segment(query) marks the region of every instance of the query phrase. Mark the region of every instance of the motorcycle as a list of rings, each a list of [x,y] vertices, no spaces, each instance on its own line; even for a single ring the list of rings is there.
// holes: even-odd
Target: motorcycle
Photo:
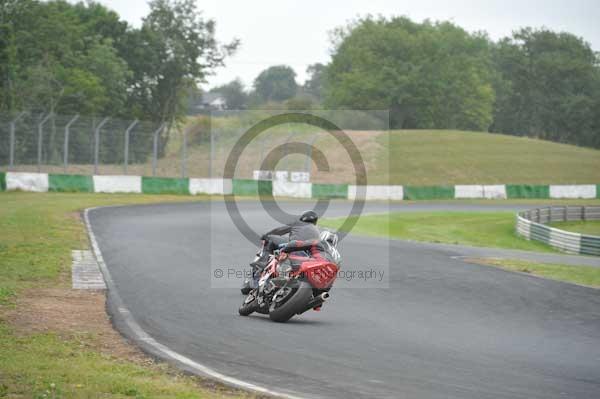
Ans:
[[[337,235],[328,232],[333,239],[327,240],[299,241],[292,241],[270,255],[267,265],[261,272],[255,287],[251,288],[239,309],[239,315],[247,316],[255,312],[268,315],[271,320],[277,322],[284,322],[311,309],[319,311],[324,303],[329,297],[329,292],[337,276],[341,263],[341,257],[336,247],[337,243]]]

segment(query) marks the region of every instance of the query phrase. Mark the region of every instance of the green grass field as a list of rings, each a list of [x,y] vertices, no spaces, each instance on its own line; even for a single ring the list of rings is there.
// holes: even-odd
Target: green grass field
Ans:
[[[359,149],[367,167],[369,184],[432,185],[475,184],[576,184],[591,183],[600,184],[600,150],[522,137],[489,133],[447,130],[397,130],[393,131],[346,131]],[[258,169],[259,160],[273,148],[284,143],[290,132],[297,131],[292,140],[307,142],[313,137],[314,131],[298,125],[291,125],[269,133],[266,140],[253,142],[244,153],[238,172],[241,177],[250,177],[253,169]],[[313,182],[340,182],[353,183],[352,162],[334,138],[322,132],[314,145],[327,156],[331,172],[317,172],[313,165]],[[207,169],[209,148],[206,144],[196,144],[189,150],[190,170],[201,172]],[[217,147],[216,170],[222,170],[222,166],[237,137],[225,129],[218,133],[222,138]],[[287,167],[291,170],[304,170],[304,155],[291,155]],[[172,150],[166,157],[171,160],[160,165],[178,165],[179,146],[172,146]],[[261,151],[263,142],[267,148]],[[284,162],[279,169],[286,167]]]
[[[102,353],[90,344],[100,338],[95,331],[78,335],[64,334],[51,328],[35,332],[24,331],[12,322],[15,313],[25,312],[22,303],[27,292],[61,288],[68,293],[70,285],[70,250],[89,248],[86,230],[78,215],[82,209],[95,206],[173,201],[192,201],[192,197],[170,196],[79,194],[52,194],[5,192],[0,195],[0,397],[29,398],[123,398],[127,397],[148,398],[213,398],[227,396],[239,397],[239,392],[234,394],[217,386],[213,389],[204,388],[198,379],[181,375],[165,365],[148,366]],[[49,297],[48,304],[56,299]]]
[[[539,242],[525,240],[515,234],[514,212],[423,212],[421,213],[394,213],[383,215],[368,215],[360,217],[352,232],[358,234],[431,242],[456,244],[547,252],[557,252],[552,248]],[[531,262],[531,261],[486,258],[468,260],[474,263],[493,266],[513,271],[528,273],[551,279],[600,288],[600,268]],[[323,219],[320,225],[335,229],[339,228],[344,219]],[[595,231],[599,227],[594,221],[594,228],[587,225],[583,229]],[[581,223],[571,223],[582,231]]]
[[[419,212],[415,213],[393,213],[389,214],[360,216],[351,233],[359,234],[440,243],[461,244],[475,246],[492,247],[549,252],[555,252],[552,248],[544,244],[533,241],[528,241],[517,236],[515,232],[515,214],[511,212]],[[335,229],[339,228],[344,219],[326,219],[320,222],[321,225]]]
[[[388,184],[421,186],[467,184],[600,184],[600,150],[522,137],[478,132],[439,130],[397,130],[393,131],[345,131],[360,151],[367,173],[367,184]],[[355,183],[353,161],[335,138],[325,132],[298,125],[283,125],[252,141],[241,154],[235,175],[239,178],[251,178],[253,170],[260,169],[261,160],[277,147],[281,156],[284,152],[283,145],[293,131],[292,141],[307,143],[318,133],[318,138],[313,145],[323,153],[329,165],[329,172],[319,172],[313,162],[309,166],[312,174],[311,180],[316,183]],[[187,172],[192,177],[207,177],[210,169],[208,138],[189,134],[187,156]],[[229,130],[223,129],[217,131],[213,165],[213,177],[222,177],[225,162],[242,132],[233,128]],[[165,177],[181,176],[181,138],[175,133],[169,142],[165,156],[157,161],[157,175]],[[291,154],[278,163],[276,170],[304,171],[306,166],[306,154]],[[151,161],[129,165],[129,173],[148,176],[152,174]],[[105,174],[122,174],[122,165],[100,165],[100,173]],[[92,174],[92,165],[78,165],[72,164],[68,173]],[[43,167],[46,172],[63,173],[62,165]],[[22,171],[32,171],[32,166],[22,165],[16,168]]]
[[[454,131],[409,130],[405,131],[393,131],[378,138],[383,147],[378,154],[378,168],[382,173],[375,173],[383,181],[387,180],[399,184],[428,185],[443,184],[482,184],[505,183],[558,184],[600,183],[600,151],[546,141],[514,136],[476,132]],[[386,168],[390,172],[386,176]]]
[[[570,231],[583,234],[600,236],[600,221],[574,221],[570,222],[554,222],[549,225],[563,230]]]
[[[550,279],[588,286],[596,288],[600,288],[600,268],[585,266],[579,266],[543,263],[538,263],[527,261],[507,259],[485,258],[487,259],[469,259],[475,263],[497,267],[508,270],[536,275]]]

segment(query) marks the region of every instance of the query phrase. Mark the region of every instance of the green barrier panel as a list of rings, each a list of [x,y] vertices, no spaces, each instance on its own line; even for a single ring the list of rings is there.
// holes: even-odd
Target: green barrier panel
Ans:
[[[312,183],[312,198],[337,198],[348,199],[348,184],[318,184]]]
[[[512,185],[508,184],[506,187],[507,198],[521,198],[544,199],[550,199],[549,189],[549,185]]]
[[[142,177],[142,193],[147,194],[189,194],[189,178],[169,178],[147,177]]]
[[[5,191],[6,189],[6,176],[5,172],[0,172],[0,191]]]
[[[443,199],[454,199],[455,195],[455,190],[454,186],[404,186],[404,200],[420,200]]]
[[[600,256],[600,238],[586,235],[582,235],[580,241],[580,253],[583,254],[593,255]]]
[[[599,183],[596,187],[596,198],[599,198],[600,200],[600,185]]]
[[[92,176],[57,174],[49,174],[48,179],[48,191],[55,192],[93,192],[94,190],[93,180]]]
[[[269,180],[236,179],[235,179],[232,179],[232,191],[233,195],[246,196],[272,196],[272,182]]]

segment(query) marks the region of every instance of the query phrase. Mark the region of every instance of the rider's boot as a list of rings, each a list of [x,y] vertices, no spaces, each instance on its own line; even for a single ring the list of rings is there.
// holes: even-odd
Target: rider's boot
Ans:
[[[242,287],[241,292],[245,295],[258,286],[258,282],[261,273],[263,269],[267,266],[269,259],[269,253],[263,250],[262,253],[258,253],[257,258],[254,262],[250,263],[252,270],[252,278],[246,279]]]
[[[270,254],[266,251],[261,252],[263,253],[257,254],[257,259],[249,265],[252,267],[253,272],[259,272],[259,273],[267,266],[269,259]]]

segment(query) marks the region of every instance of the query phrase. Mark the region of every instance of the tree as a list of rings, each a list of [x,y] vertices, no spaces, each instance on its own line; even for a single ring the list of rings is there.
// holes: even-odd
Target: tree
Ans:
[[[326,66],[320,63],[316,63],[308,66],[306,70],[308,77],[304,84],[304,90],[309,94],[320,100],[323,96],[324,77],[326,68]]]
[[[296,96],[285,101],[285,107],[289,110],[310,110],[313,106],[313,102],[311,98],[307,96]]]
[[[159,154],[163,155],[173,125],[183,120],[188,110],[188,96],[217,67],[223,65],[225,57],[234,52],[238,45],[238,40],[222,45],[215,39],[215,21],[203,18],[194,0],[154,0],[150,3],[150,14],[144,18],[141,30],[131,30],[119,43],[120,54],[124,57],[134,73],[128,83],[129,93],[127,105],[133,115],[140,119],[148,119],[156,123],[167,123],[167,128],[158,148]]]
[[[283,101],[295,96],[297,89],[297,85],[295,80],[296,74],[291,67],[283,65],[271,66],[260,73],[254,82],[254,89],[257,95],[263,102],[276,101]]]
[[[26,0],[5,3],[1,10],[2,25],[6,32],[6,41],[0,41],[0,55],[5,61],[2,74],[6,77],[2,82],[0,107],[5,110],[28,109],[44,112],[82,113],[118,115],[124,111],[122,107],[127,93],[126,80],[130,73],[127,64],[118,55],[110,38],[104,38],[92,29],[93,19],[83,17],[87,6],[82,3],[72,5],[63,1],[41,2]],[[119,22],[115,13],[109,12],[101,6],[89,3],[89,7],[99,13]],[[108,18],[103,18],[102,22],[108,23]]]
[[[598,145],[600,130],[593,123],[598,113],[599,79],[598,56],[593,52],[588,43],[570,33],[557,33],[545,29],[535,30],[528,27],[516,32],[510,37],[501,40],[494,46],[493,59],[498,75],[495,85],[498,97],[494,115],[493,131],[506,133],[527,135],[540,138],[583,145]]]
[[[212,92],[217,92],[224,96],[228,109],[236,110],[243,109],[246,107],[248,99],[248,94],[244,91],[244,87],[240,79],[238,78],[224,85],[216,87],[210,90]]]
[[[450,22],[433,23],[426,21],[420,24],[402,16],[389,19],[367,17],[345,27],[337,29],[334,35],[332,63],[326,69],[325,98],[327,106],[360,109],[390,109],[392,127],[451,128],[486,130],[491,123],[494,98],[494,93],[491,83],[491,69],[489,61],[489,41],[484,34],[470,34]]]

